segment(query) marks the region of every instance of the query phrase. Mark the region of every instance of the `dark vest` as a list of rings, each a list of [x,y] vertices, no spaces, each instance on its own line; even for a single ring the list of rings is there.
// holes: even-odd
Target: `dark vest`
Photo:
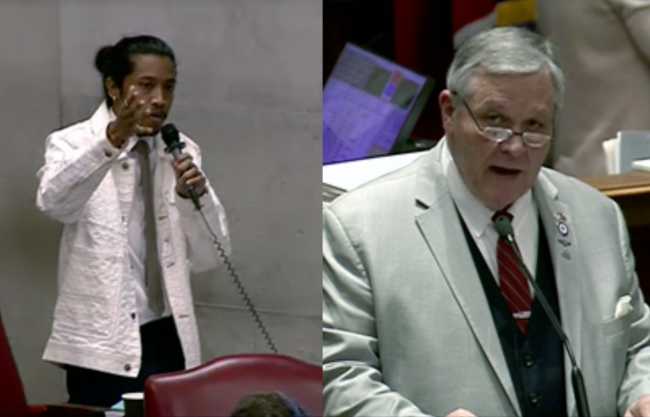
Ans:
[[[465,235],[468,244],[490,306],[491,312],[501,343],[502,348],[516,392],[523,417],[567,417],[563,346],[537,298],[533,300],[527,337],[522,335],[504,299],[496,280],[476,244],[459,214]],[[539,222],[539,237],[536,281],[555,314],[560,319],[559,305],[552,260],[544,228],[540,217]]]

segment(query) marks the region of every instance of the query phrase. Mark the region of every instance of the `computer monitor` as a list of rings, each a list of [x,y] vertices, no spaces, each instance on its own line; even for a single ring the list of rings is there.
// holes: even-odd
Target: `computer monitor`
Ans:
[[[325,86],[323,94],[323,165],[361,159],[388,154],[402,146],[408,138],[433,88],[433,80],[409,70],[348,42],[339,58],[334,69]]]

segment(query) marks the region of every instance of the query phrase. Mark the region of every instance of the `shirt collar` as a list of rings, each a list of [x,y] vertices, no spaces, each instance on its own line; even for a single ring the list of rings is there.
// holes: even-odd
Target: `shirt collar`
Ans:
[[[494,211],[488,208],[473,195],[467,187],[460,174],[448,148],[447,142],[445,141],[442,158],[442,166],[444,175],[446,176],[452,198],[467,225],[470,232],[477,238],[481,238],[489,227],[492,227],[492,218]],[[515,201],[507,210],[514,216],[513,222],[513,226],[516,230],[520,222],[524,220],[526,212],[533,208],[532,192],[529,189],[525,194]]]

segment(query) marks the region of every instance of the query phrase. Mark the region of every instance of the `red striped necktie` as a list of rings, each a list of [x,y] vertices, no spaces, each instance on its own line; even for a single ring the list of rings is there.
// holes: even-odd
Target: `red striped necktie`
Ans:
[[[503,296],[519,327],[524,336],[527,332],[532,302],[532,298],[530,288],[514,250],[509,246],[505,239],[499,237],[497,245],[497,256],[499,279],[499,283]],[[493,215],[492,220],[494,221],[500,216],[505,214],[511,222],[514,216],[506,211],[499,211]]]

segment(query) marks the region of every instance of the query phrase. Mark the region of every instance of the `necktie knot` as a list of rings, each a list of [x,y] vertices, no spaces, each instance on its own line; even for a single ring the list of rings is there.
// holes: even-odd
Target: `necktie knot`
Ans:
[[[142,139],[139,139],[136,143],[135,147],[134,148],[139,154],[144,156],[148,156],[149,150],[150,150],[149,145],[146,140]]]

